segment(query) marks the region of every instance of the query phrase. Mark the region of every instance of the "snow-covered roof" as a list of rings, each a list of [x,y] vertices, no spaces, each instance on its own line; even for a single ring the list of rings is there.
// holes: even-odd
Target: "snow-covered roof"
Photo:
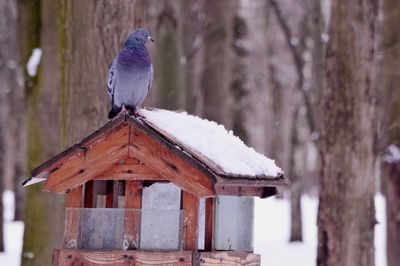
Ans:
[[[224,126],[208,120],[182,112],[176,112],[158,109],[141,109],[140,112],[146,122],[157,130],[193,155],[206,158],[209,166],[221,174],[251,177],[266,177],[274,179],[283,175],[282,169],[277,166],[274,161],[257,152],[252,148],[247,146],[240,138],[234,135],[232,131],[226,130]]]
[[[287,184],[282,171],[275,162],[246,145],[230,131],[226,130],[222,125],[188,114],[158,109],[142,109],[134,116],[124,113],[111,120],[82,140],[32,170],[32,176],[22,184],[26,186],[39,182],[46,181],[44,190],[59,193],[64,193],[90,180],[140,180],[145,181],[166,180],[199,197],[207,197],[219,195],[230,195],[267,197],[277,193],[277,187]]]

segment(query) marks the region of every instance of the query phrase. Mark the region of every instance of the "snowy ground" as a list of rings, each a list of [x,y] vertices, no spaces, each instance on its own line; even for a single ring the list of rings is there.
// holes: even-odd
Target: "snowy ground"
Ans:
[[[299,243],[289,244],[287,241],[289,237],[289,218],[290,210],[288,201],[273,198],[267,199],[256,199],[255,222],[255,252],[262,255],[262,265],[267,266],[290,266],[294,265],[305,266],[315,265],[316,253],[316,242],[317,231],[316,224],[317,202],[316,198],[302,197],[303,219],[303,227],[304,243]],[[20,256],[22,248],[22,242],[23,224],[20,222],[11,222],[13,211],[13,196],[12,192],[6,192],[3,196],[5,204],[5,222],[4,226],[6,249],[6,253],[0,253],[0,265],[9,266],[16,266],[20,264]],[[375,230],[376,266],[386,266],[385,247],[386,236],[385,203],[383,196],[377,195],[375,199],[378,224]]]

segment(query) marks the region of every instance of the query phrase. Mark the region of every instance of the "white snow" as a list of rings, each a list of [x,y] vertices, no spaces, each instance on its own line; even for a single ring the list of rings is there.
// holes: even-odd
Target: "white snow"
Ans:
[[[176,138],[184,146],[194,150],[218,165],[225,172],[229,174],[248,176],[265,176],[273,179],[284,172],[276,165],[274,161],[257,152],[252,148],[246,146],[240,138],[234,136],[232,131],[227,131],[222,125],[182,112],[180,113],[171,111],[156,109],[151,110],[141,109],[141,114],[145,116],[147,121]]]
[[[303,196],[301,202],[302,207],[303,229],[304,242],[300,243],[288,243],[290,228],[289,229],[290,215],[290,203],[288,200],[276,199],[275,197],[266,199],[255,198],[255,240],[254,244],[255,252],[262,255],[262,266],[309,266],[316,265],[317,228],[316,224],[317,210],[317,199],[306,196]],[[4,226],[6,253],[0,253],[0,265],[15,266],[20,265],[20,259],[22,248],[23,226],[23,222],[11,222],[13,211],[13,193],[9,191],[3,194],[5,223]],[[386,266],[386,232],[385,199],[379,194],[375,196],[376,216],[379,223],[375,226],[375,254],[376,266]]]
[[[32,51],[32,53],[28,61],[26,66],[28,74],[33,77],[34,76],[36,75],[38,66],[40,62],[42,54],[42,49],[40,48],[34,48]]]
[[[389,163],[393,163],[399,161],[400,161],[400,148],[393,144],[391,144],[388,148],[388,154],[384,155],[383,158],[384,161]]]
[[[303,242],[288,243],[290,232],[290,202],[287,200],[272,198],[265,199],[255,198],[255,253],[261,254],[262,261],[261,265],[268,266],[290,266],[294,265],[305,266],[309,266],[316,265],[317,231],[316,220],[317,216],[318,200],[313,197],[303,196],[301,201],[303,225]],[[386,266],[386,227],[385,200],[382,195],[377,194],[375,197],[376,217],[378,223],[375,227],[375,266]]]
[[[4,210],[3,208],[4,222],[3,227],[5,248],[5,252],[0,254],[0,265],[15,266],[20,265],[20,260],[22,249],[22,245],[24,225],[23,222],[13,222],[14,210],[14,193],[11,191],[5,191],[3,194],[3,202]]]

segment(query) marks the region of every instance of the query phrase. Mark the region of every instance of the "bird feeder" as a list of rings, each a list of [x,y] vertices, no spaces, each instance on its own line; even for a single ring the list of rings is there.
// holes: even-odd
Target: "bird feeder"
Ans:
[[[45,181],[44,190],[66,195],[65,227],[63,248],[53,249],[53,265],[134,265],[138,264],[209,265],[260,265],[260,256],[253,253],[253,209],[251,197],[257,196],[263,198],[277,194],[278,187],[286,184],[282,171],[269,159],[248,147],[234,135],[215,123],[186,114],[156,109],[141,109],[137,117],[125,113],[110,121],[81,141],[47,161],[32,171],[32,176],[24,182],[25,186]]]

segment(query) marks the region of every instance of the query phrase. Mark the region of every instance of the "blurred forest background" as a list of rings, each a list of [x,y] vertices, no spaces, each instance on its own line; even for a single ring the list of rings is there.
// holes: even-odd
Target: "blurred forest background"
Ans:
[[[276,160],[292,183],[281,196],[291,198],[291,235],[289,241],[302,241],[300,196],[309,194],[320,197],[318,220],[318,265],[374,265],[373,229],[376,222],[373,201],[375,192],[383,192],[387,203],[387,253],[389,266],[400,265],[400,119],[400,6],[397,0],[363,0],[357,1],[335,0],[196,0],[124,0],[0,0],[0,152],[1,190],[14,190],[16,199],[15,220],[25,220],[25,229],[22,265],[50,265],[52,247],[62,243],[62,230],[63,218],[63,197],[42,192],[40,185],[23,188],[21,184],[32,168],[74,143],[104,123],[109,106],[106,90],[106,82],[109,64],[121,48],[124,40],[135,27],[146,27],[157,42],[149,47],[155,70],[155,80],[144,105],[175,110],[179,109],[223,124],[255,149]],[[0,230],[0,249],[2,249],[2,230]]]

